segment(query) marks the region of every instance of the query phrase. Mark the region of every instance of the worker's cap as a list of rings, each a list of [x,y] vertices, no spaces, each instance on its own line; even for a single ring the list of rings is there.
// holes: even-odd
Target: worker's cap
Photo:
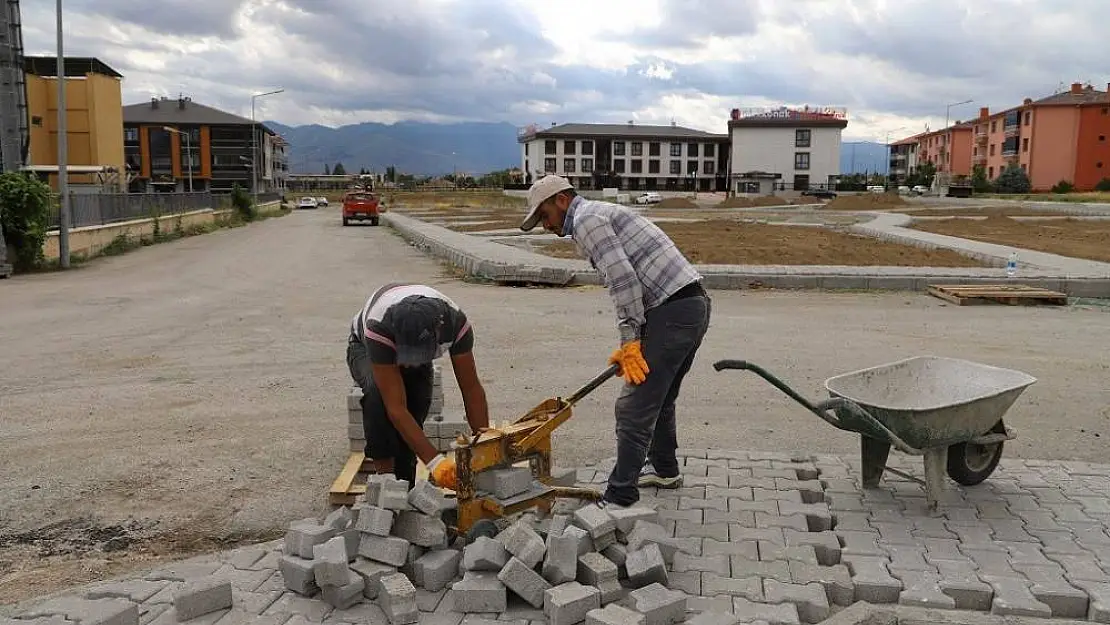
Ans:
[[[405,298],[388,309],[382,319],[382,323],[393,330],[398,365],[412,366],[430,363],[436,358],[440,343],[440,337],[445,319],[446,307],[441,300],[419,295],[414,295]]]
[[[529,212],[520,227],[522,231],[529,231],[537,225],[540,219],[538,211],[539,207],[543,202],[562,191],[574,189],[566,178],[554,174],[550,174],[534,182],[528,191],[528,204]]]

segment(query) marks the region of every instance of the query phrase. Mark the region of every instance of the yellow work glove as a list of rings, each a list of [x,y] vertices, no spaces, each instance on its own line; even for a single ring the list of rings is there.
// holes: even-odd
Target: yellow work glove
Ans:
[[[636,385],[643,383],[650,370],[641,352],[641,340],[635,340],[625,343],[612,354],[609,359],[609,364],[619,364],[621,374],[627,382]]]
[[[433,483],[439,487],[455,490],[457,486],[457,469],[455,460],[442,454],[438,454],[428,465],[429,473]]]

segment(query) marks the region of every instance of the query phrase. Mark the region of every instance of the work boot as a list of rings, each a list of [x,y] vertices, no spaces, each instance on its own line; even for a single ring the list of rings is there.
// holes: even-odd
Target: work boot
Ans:
[[[651,464],[647,464],[642,468],[638,483],[638,487],[655,487],[663,489],[676,489],[682,486],[683,479],[680,473],[673,476],[665,476],[659,475]]]

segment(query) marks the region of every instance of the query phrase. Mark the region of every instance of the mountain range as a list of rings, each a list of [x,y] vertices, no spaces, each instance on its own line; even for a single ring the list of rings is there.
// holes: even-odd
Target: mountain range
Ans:
[[[516,126],[508,123],[469,122],[452,124],[401,122],[395,124],[363,123],[343,126],[336,128],[319,125],[288,126],[275,122],[267,122],[268,126],[283,136],[289,143],[289,166],[292,173],[322,173],[340,163],[349,174],[364,169],[381,173],[392,165],[400,172],[422,175],[439,175],[457,172],[474,175],[521,166]],[[871,142],[843,142],[841,148],[841,173],[885,172],[887,162],[885,145]]]

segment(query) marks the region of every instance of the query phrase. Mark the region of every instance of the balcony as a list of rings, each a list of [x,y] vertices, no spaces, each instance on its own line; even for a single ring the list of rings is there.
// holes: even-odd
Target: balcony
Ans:
[[[1020,132],[1020,123],[1014,123],[1012,124],[1008,124],[1004,126],[1003,130],[1006,137],[1017,136]]]
[[[988,139],[988,134],[985,129],[975,131],[975,143],[986,143]]]
[[[972,162],[976,164],[985,164],[987,161],[987,154],[977,154],[972,156]]]
[[[1001,150],[1001,156],[1004,158],[1009,159],[1017,157],[1019,151],[1015,148],[1009,149],[1010,148]]]

